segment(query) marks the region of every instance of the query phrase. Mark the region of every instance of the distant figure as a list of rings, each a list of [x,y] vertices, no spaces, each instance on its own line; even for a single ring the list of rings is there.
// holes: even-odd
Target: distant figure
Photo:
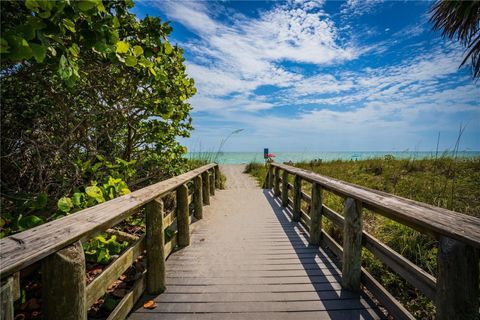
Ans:
[[[274,154],[268,153],[270,154],[265,154],[266,162],[267,163],[273,163],[274,161],[274,159],[273,158],[277,156]]]
[[[284,164],[291,165],[295,164],[290,160],[288,162],[284,162]]]

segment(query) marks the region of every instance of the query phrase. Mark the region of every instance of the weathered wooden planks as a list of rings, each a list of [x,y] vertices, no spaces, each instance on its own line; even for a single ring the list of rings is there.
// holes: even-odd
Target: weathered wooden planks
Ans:
[[[239,189],[219,191],[213,204],[205,210],[206,219],[195,222],[195,231],[191,236],[191,245],[174,252],[166,262],[166,292],[154,298],[158,307],[149,311],[140,306],[130,315],[130,319],[166,319],[173,318],[198,319],[205,315],[205,319],[229,319],[233,317],[240,319],[298,319],[333,319],[341,317],[364,319],[380,319],[381,314],[374,304],[362,295],[342,290],[340,271],[322,249],[308,246],[308,236],[298,224],[289,221],[290,209],[283,207],[272,198],[267,198],[255,186],[255,182],[251,181],[252,189],[246,188],[244,180],[239,182]],[[235,183],[244,178],[236,176]]]
[[[141,189],[124,196],[106,202],[54,221],[42,225],[15,235],[0,239],[0,258],[2,262],[0,272],[2,278],[23,268],[28,266],[78,240],[87,239],[99,232],[105,230],[126,218],[135,210],[155,198],[172,191],[182,184],[192,179],[202,173],[216,166],[216,164],[210,164],[178,176]]]
[[[85,274],[85,258],[83,248],[81,242],[77,242],[49,256],[42,261],[42,293],[43,301],[42,305],[43,311],[43,316],[47,319],[59,319],[76,320],[87,319],[86,291]]]
[[[163,223],[164,205],[162,199],[155,199],[147,204],[146,209],[146,247],[147,269],[148,270],[147,277],[147,291],[151,294],[157,294],[163,292],[165,289],[165,261],[166,257],[165,252],[164,227]]]

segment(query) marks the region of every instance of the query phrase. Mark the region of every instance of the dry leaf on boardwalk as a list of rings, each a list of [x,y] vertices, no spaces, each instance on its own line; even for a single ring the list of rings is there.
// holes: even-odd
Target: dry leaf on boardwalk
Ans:
[[[148,300],[148,301],[144,303],[143,307],[146,309],[152,309],[156,308],[157,305],[156,304],[153,300]]]

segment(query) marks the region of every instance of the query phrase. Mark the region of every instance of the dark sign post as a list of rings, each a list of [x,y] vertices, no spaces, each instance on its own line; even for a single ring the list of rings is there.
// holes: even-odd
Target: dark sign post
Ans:
[[[264,148],[264,159],[267,159],[268,158],[269,150],[268,148]]]

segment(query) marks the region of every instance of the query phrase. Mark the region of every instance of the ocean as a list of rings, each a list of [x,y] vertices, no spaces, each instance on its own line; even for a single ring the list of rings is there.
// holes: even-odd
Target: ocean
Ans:
[[[362,160],[374,158],[382,158],[386,155],[391,155],[399,159],[419,159],[435,157],[435,151],[404,151],[400,152],[384,151],[367,152],[363,151],[339,152],[276,152],[271,150],[269,151],[275,155],[274,160],[281,163],[290,161],[295,162],[309,161],[319,159],[323,161],[342,160]],[[243,164],[253,162],[260,163],[264,163],[263,150],[256,152],[192,152],[187,155],[188,158],[197,159],[201,159],[219,163],[220,164]],[[471,158],[480,157],[480,151],[464,151],[458,152],[457,157],[462,158]],[[438,152],[438,157],[445,156],[453,156],[453,152]]]

